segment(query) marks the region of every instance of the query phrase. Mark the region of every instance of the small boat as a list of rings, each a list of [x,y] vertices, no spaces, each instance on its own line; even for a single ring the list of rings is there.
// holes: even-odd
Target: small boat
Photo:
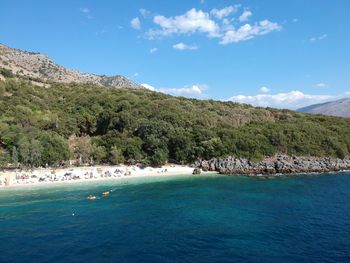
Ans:
[[[108,191],[104,192],[102,194],[103,196],[107,196],[111,193]]]
[[[90,195],[86,198],[89,200],[95,200],[96,198],[96,196]]]

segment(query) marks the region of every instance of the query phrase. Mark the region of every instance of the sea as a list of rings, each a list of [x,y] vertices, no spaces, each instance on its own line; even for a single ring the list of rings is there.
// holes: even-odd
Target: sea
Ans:
[[[78,183],[69,185],[0,189],[0,263],[52,262],[350,262],[350,172],[332,174],[316,175],[304,175],[270,178],[260,178],[216,175],[172,176],[150,178],[126,179],[96,183]],[[96,196],[96,200],[86,200],[89,194]],[[110,191],[110,196],[102,197],[103,191]]]

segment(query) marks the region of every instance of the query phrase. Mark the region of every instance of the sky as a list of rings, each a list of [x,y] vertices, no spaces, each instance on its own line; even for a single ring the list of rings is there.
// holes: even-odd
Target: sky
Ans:
[[[346,0],[243,0],[239,1],[219,0],[197,0],[175,1],[170,0],[96,1],[67,0],[53,1],[39,0],[33,1],[1,0],[0,42],[11,47],[47,54],[59,65],[80,71],[108,75],[123,75],[150,89],[174,95],[203,99],[230,100],[257,106],[295,109],[307,105],[350,96],[350,36],[349,32],[350,20],[350,1]]]

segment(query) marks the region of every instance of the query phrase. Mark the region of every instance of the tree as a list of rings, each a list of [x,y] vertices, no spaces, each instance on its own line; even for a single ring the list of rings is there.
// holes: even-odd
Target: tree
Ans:
[[[142,141],[140,138],[136,137],[126,138],[125,141],[126,145],[125,145],[123,153],[124,157],[129,161],[139,161],[143,158],[142,145]]]
[[[89,162],[93,150],[92,147],[91,140],[90,136],[84,136],[78,137],[74,135],[72,135],[69,139],[68,144],[69,142],[69,147],[71,158],[72,158],[77,161],[77,162],[80,166],[81,164]]]
[[[0,67],[0,74],[4,76],[6,78],[13,78],[14,76],[14,75],[11,70],[4,68]]]
[[[13,165],[15,165],[17,168],[18,164],[18,160],[19,162],[18,157],[18,151],[16,146],[13,146],[12,151],[12,159],[11,157]]]
[[[42,164],[58,164],[69,159],[69,150],[67,142],[63,137],[55,133],[42,132],[40,135],[39,139],[42,147],[42,155],[41,153]]]
[[[0,167],[6,167],[11,161],[10,155],[7,151],[0,147]]]
[[[163,165],[167,162],[168,158],[168,150],[166,149],[157,149],[154,153],[150,158],[150,162],[152,166],[159,166]]]
[[[36,167],[42,165],[41,155],[42,151],[42,147],[40,143],[41,142],[35,139],[32,139],[30,145],[30,161],[31,165],[32,165]]]
[[[110,159],[109,159],[111,163],[115,165],[118,164],[123,163],[124,161],[124,157],[121,151],[116,146],[112,146],[110,152]]]
[[[108,154],[108,153],[105,147],[103,146],[95,146],[94,144],[93,148],[92,157],[93,155],[93,160],[98,163],[100,163],[107,160]]]
[[[177,129],[176,131],[170,139],[169,146],[169,152],[170,150],[169,156],[170,158],[175,160],[178,162],[185,163],[188,161],[193,161],[195,160],[197,156],[195,156],[194,149],[195,143],[194,143],[192,138],[192,134],[184,129]]]
[[[214,157],[218,157],[222,156],[223,152],[223,145],[220,139],[221,138],[212,138],[212,139],[204,141],[201,142],[200,145],[201,146],[203,150],[202,155],[203,158],[208,160]]]
[[[19,140],[18,145],[20,159],[20,163],[25,166],[30,164],[30,144],[27,138],[25,137],[23,137]]]

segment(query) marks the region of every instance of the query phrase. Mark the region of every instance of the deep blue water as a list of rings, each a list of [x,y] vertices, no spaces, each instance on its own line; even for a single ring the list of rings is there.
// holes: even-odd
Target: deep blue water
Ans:
[[[146,183],[144,179],[64,187],[50,187],[43,189],[0,190],[0,262],[178,262],[350,262],[350,173],[342,173],[337,175],[303,176],[263,180],[254,178],[218,176],[214,175],[194,177],[158,178]],[[101,192],[110,189],[114,190],[110,196],[93,201],[85,200],[90,193],[100,197]]]

